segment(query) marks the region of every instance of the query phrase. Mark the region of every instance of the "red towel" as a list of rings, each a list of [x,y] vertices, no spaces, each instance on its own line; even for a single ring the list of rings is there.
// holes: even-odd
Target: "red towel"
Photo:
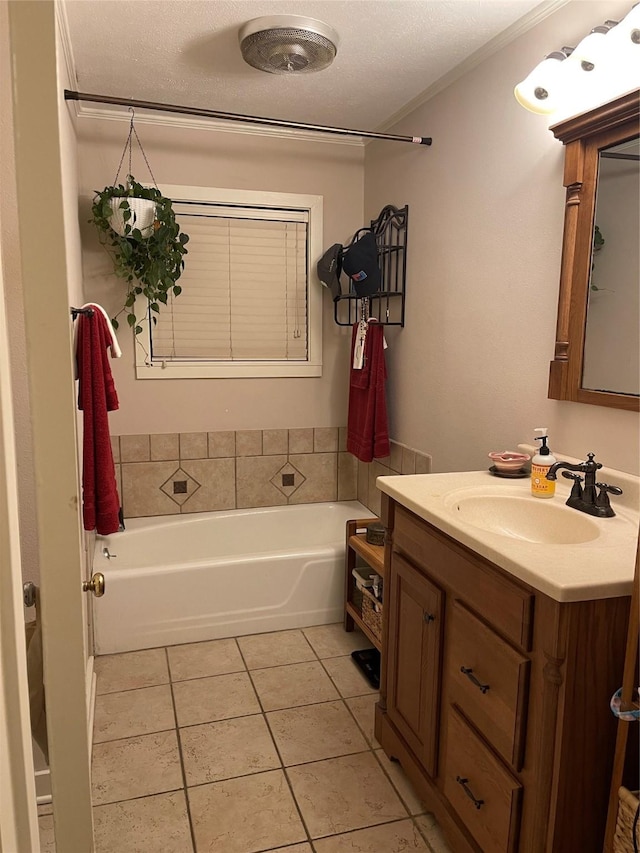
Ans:
[[[373,458],[381,458],[389,456],[390,450],[385,391],[386,370],[384,354],[384,335],[382,326],[370,323],[366,335],[364,354],[364,363],[362,369],[353,369],[353,355],[358,333],[358,322],[353,327],[351,354],[350,387],[347,438],[347,450],[364,462],[371,462]]]
[[[83,521],[85,530],[96,530],[100,534],[110,534],[118,531],[120,502],[117,489],[107,413],[118,408],[118,400],[110,368],[107,351],[111,340],[106,322],[101,312],[95,309],[92,316],[78,315],[76,357],[79,383],[78,406],[83,412]]]

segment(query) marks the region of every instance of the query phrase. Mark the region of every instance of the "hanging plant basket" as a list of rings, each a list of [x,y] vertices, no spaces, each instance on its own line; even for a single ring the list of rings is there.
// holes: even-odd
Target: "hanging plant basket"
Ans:
[[[153,200],[144,198],[116,196],[108,200],[112,212],[109,218],[110,226],[119,236],[125,237],[132,228],[137,228],[141,233],[142,238],[146,239],[151,236],[156,215],[156,206]],[[125,213],[128,209],[132,213],[130,217],[125,218]],[[126,229],[129,223],[130,228]]]
[[[127,285],[123,308],[112,320],[114,327],[118,328],[118,315],[125,313],[129,324],[138,335],[143,329],[141,322],[148,315],[155,324],[161,305],[167,305],[169,297],[178,297],[182,289],[177,283],[184,269],[184,257],[189,236],[181,232],[174,213],[171,200],[163,196],[158,188],[134,126],[132,115],[129,133],[114,183],[97,192],[93,201],[91,222],[96,226],[102,244],[112,258],[115,275],[125,280]],[[131,174],[132,144],[134,135],[154,183],[153,187],[141,185]],[[129,174],[124,185],[117,182],[127,149],[129,153]],[[144,314],[139,312],[140,296],[145,306]]]

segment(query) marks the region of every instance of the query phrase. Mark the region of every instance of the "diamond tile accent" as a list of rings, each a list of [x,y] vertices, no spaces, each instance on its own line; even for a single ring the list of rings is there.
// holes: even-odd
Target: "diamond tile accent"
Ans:
[[[160,486],[160,490],[169,497],[180,506],[187,501],[202,485],[198,482],[181,468],[179,468]]]
[[[271,479],[270,482],[282,493],[288,497],[291,495],[305,482],[306,478],[300,471],[288,462],[281,467]]]

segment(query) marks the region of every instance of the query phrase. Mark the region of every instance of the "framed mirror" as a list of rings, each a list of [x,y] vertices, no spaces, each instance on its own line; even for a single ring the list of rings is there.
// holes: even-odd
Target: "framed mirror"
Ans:
[[[639,90],[600,107],[552,126],[551,131],[565,144],[564,184],[567,188],[555,350],[555,355],[550,367],[549,398],[640,411],[640,238],[639,205],[640,191]]]

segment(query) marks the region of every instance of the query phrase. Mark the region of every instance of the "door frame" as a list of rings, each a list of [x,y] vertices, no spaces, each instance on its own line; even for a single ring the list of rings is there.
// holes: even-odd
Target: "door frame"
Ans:
[[[76,159],[62,122],[64,106],[59,69],[55,0],[36,2],[9,2],[9,11],[18,228],[33,442],[39,551],[45,680],[55,837],[58,850],[88,853],[93,850],[93,837],[87,695],[87,635],[82,588],[85,561],[80,514],[75,392],[70,313],[70,283],[79,265],[75,235],[78,227],[75,192],[71,200],[63,182]]]

